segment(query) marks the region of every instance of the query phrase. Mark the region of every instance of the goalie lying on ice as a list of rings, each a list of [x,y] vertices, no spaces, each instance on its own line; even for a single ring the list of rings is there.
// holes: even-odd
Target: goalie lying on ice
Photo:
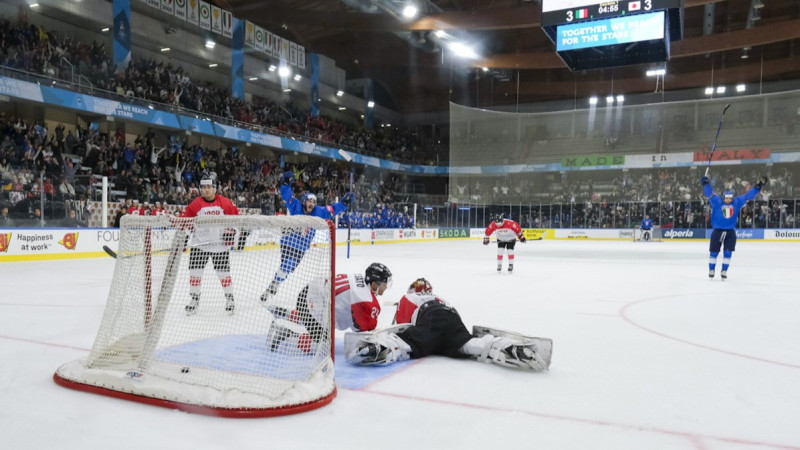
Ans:
[[[509,367],[537,371],[546,370],[550,365],[552,349],[552,340],[547,338],[530,337],[511,332],[476,326],[469,332],[455,309],[433,293],[430,283],[421,277],[411,284],[407,293],[398,304],[396,319],[399,325],[379,331],[355,333],[349,332],[345,334],[345,351],[348,362],[361,365],[386,365],[397,361],[422,358],[431,355],[438,355],[461,359],[472,358]]]

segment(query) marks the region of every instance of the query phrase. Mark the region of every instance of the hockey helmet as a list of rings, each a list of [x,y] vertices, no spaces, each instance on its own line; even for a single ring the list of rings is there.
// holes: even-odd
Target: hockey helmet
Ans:
[[[410,284],[408,291],[409,294],[414,293],[419,293],[428,294],[432,293],[432,287],[430,283],[424,278],[419,278]]]
[[[200,186],[209,186],[216,187],[216,174],[213,172],[205,171],[201,174],[200,181]]]
[[[305,192],[307,193],[304,193],[300,201],[304,204],[308,201],[312,201],[313,200],[315,204],[317,201],[317,199],[316,195],[310,192]]]
[[[731,198],[731,200],[734,196],[734,193],[731,191],[725,191],[723,195],[723,198]]]
[[[501,214],[496,214],[493,219],[496,223],[501,224],[502,224],[504,220],[504,216],[501,212]]]
[[[392,274],[390,270],[384,264],[378,263],[373,263],[368,266],[365,272],[365,280],[367,283],[378,282],[378,283],[385,282],[387,283],[387,287],[391,287],[392,281]]]

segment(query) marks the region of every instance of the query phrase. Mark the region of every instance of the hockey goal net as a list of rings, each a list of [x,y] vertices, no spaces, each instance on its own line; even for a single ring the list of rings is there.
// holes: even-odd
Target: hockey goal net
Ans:
[[[646,231],[639,228],[634,228],[633,233],[633,242],[662,242],[662,234],[660,226],[653,226],[651,230]]]
[[[225,417],[262,417],[296,413],[324,406],[335,397],[333,354],[333,315],[331,281],[334,273],[335,231],[331,222],[312,217],[222,216],[188,219],[163,216],[148,217],[126,216],[122,222],[115,269],[103,318],[89,356],[63,365],[53,374],[57,384],[76,389],[192,412]],[[274,345],[267,342],[273,320],[277,320],[269,310],[261,305],[260,297],[288,257],[295,266],[276,294],[281,303],[291,303],[307,285],[324,281],[323,310],[314,312],[324,330],[316,330],[314,342],[296,332]],[[185,308],[199,292],[199,303],[191,313]],[[281,246],[281,241],[295,249],[309,247],[302,254]],[[207,261],[198,270],[198,256]],[[232,295],[235,308],[228,307]]]

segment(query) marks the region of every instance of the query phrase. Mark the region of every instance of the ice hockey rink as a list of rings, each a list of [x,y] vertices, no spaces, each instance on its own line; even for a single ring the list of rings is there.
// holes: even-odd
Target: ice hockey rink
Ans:
[[[707,242],[650,243],[577,241],[534,241],[517,245],[516,271],[512,274],[495,272],[496,247],[465,241],[354,246],[349,261],[342,246],[337,249],[337,272],[362,271],[372,261],[384,262],[394,273],[394,285],[380,300],[396,301],[411,281],[423,275],[432,283],[435,292],[456,307],[467,325],[485,325],[554,339],[553,363],[548,373],[515,371],[491,364],[433,357],[385,368],[351,367],[337,354],[338,396],[329,406],[300,415],[259,419],[226,419],[191,414],[65,389],[53,383],[52,374],[62,364],[87,355],[99,325],[114,267],[113,258],[0,264],[0,358],[0,435],[5,449],[210,449],[233,448],[339,449],[360,448],[391,449],[800,449],[800,295],[800,244],[739,241],[727,281],[707,278]],[[259,306],[256,299],[237,298],[237,315]],[[389,326],[393,311],[385,307],[380,323]]]

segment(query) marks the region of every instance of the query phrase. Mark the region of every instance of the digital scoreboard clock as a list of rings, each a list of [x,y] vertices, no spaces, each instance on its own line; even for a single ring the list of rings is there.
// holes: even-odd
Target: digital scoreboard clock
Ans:
[[[670,41],[681,40],[683,33],[683,0],[636,0],[614,1],[582,0],[542,0],[542,28],[555,45],[558,55],[573,70],[584,70],[667,61],[670,55]]]
[[[541,23],[543,27],[572,23],[579,21],[592,20],[627,15],[633,13],[649,12],[663,10],[682,8],[682,0],[655,0],[611,1],[585,0],[542,0],[542,12]]]

